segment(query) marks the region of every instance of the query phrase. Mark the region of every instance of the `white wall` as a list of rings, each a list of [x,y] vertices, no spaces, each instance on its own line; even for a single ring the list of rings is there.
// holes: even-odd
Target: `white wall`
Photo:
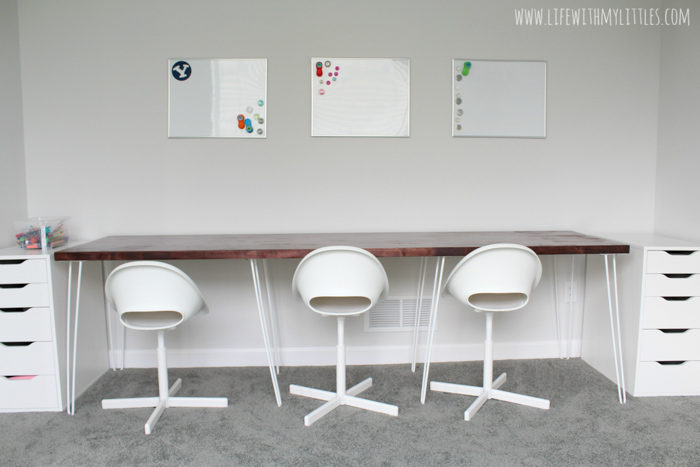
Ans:
[[[76,237],[93,238],[109,234],[261,232],[522,229],[572,229],[586,231],[652,230],[653,216],[659,57],[659,28],[609,27],[516,27],[513,11],[523,3],[513,0],[486,5],[481,1],[382,1],[325,2],[315,1],[137,1],[101,2],[66,0],[60,2],[20,1],[20,25],[30,214],[72,215]],[[167,136],[167,59],[175,57],[266,57],[268,61],[268,138],[264,140],[168,140]],[[411,59],[411,137],[403,139],[338,139],[310,137],[310,57],[323,55],[345,57],[407,57]],[[548,61],[548,137],[542,140],[450,138],[450,59],[469,55],[477,58],[540,60]],[[538,1],[530,4],[557,7],[560,1]],[[658,3],[640,0],[638,7]]]
[[[0,242],[0,248],[14,245],[15,228],[13,222],[27,217],[27,190],[25,170],[23,131],[22,90],[20,71],[19,34],[18,23],[17,2],[2,0],[0,4],[0,81]]]
[[[18,1],[29,215],[71,215],[74,236],[86,239],[115,234],[274,232],[569,229],[586,232],[649,231],[653,228],[658,112],[660,27],[569,26],[555,27],[516,26],[514,11],[524,5],[516,0],[489,3],[473,0],[430,2],[411,0],[324,2],[311,0],[239,2],[221,1]],[[268,58],[268,138],[264,140],[167,140],[167,59],[262,57]],[[411,59],[411,138],[310,138],[310,60],[311,56],[348,57],[407,57]],[[451,58],[542,60],[548,61],[547,139],[450,138]],[[234,352],[262,346],[261,338],[250,330],[256,319],[247,262],[221,262],[215,266],[193,262],[183,265],[204,287],[213,315],[178,331],[174,349],[226,348],[228,362],[237,361]],[[289,287],[296,261],[272,263],[281,316],[282,344],[291,353],[319,347],[333,352],[333,322],[319,320],[292,300]],[[554,324],[537,324],[553,316],[551,263],[545,265],[545,277],[528,312],[513,318],[501,329],[501,342],[540,342],[545,355],[553,356]],[[446,302],[436,343],[454,347],[468,342],[481,347],[481,318],[456,312],[458,306]],[[411,295],[417,275],[417,260],[386,260],[394,293]],[[394,346],[405,356],[410,335],[359,335],[351,346]],[[587,1],[585,7],[628,7],[628,1]],[[559,8],[561,1],[531,1],[526,7]],[[152,349],[152,341],[135,335],[132,348]],[[660,1],[639,0],[634,7],[660,6]]]
[[[661,40],[661,70],[657,175],[657,186],[655,232],[661,235],[696,241],[700,241],[700,185],[697,180],[700,169],[700,133],[698,129],[700,121],[700,57],[696,50],[700,44],[700,29],[691,19],[691,26],[663,28]],[[664,7],[685,9],[697,6],[696,2],[689,0],[665,1]]]

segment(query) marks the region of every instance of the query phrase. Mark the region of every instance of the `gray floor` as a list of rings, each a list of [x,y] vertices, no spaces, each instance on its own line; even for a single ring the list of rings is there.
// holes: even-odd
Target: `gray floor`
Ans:
[[[502,389],[550,399],[552,409],[545,411],[491,400],[467,423],[462,414],[474,397],[429,393],[425,406],[419,403],[420,371],[414,375],[406,365],[348,367],[349,386],[371,375],[375,383],[363,396],[400,406],[399,418],[342,406],[309,428],[303,425],[303,416],[320,405],[319,401],[288,395],[289,383],[334,390],[334,367],[282,367],[279,378],[283,393],[283,406],[277,408],[266,368],[170,369],[171,380],[180,376],[184,383],[179,395],[229,397],[229,408],[221,409],[168,408],[150,436],[144,435],[143,428],[151,409],[101,410],[101,398],[157,395],[156,370],[129,370],[108,373],[78,401],[75,417],[60,413],[0,414],[0,466],[40,466],[195,465],[200,466],[255,465],[356,466],[374,465],[583,466],[700,465],[700,397],[629,398],[626,405],[619,405],[615,385],[580,360],[496,361],[494,373],[508,372],[508,380]],[[481,362],[433,364],[431,371],[432,380],[481,384]]]

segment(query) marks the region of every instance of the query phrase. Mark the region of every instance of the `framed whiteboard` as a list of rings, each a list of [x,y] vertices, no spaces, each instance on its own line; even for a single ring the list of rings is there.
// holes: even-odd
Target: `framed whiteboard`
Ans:
[[[379,137],[408,137],[410,129],[410,59],[358,58],[338,58],[314,57],[311,61],[312,107],[312,136],[356,136]]]
[[[452,59],[453,100],[452,111],[452,137],[493,137],[546,138],[546,61],[507,61]]]
[[[173,138],[266,138],[267,78],[267,59],[171,59],[168,63],[169,89],[169,104],[168,137]]]

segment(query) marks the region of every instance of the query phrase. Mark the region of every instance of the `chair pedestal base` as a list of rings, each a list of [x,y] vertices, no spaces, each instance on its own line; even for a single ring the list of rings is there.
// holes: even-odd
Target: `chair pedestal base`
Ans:
[[[102,400],[102,409],[109,409],[138,408],[155,407],[155,409],[145,425],[145,434],[150,434],[165,409],[169,407],[193,407],[224,408],[228,406],[228,402],[227,398],[189,397],[173,397],[181,387],[182,383],[180,378],[170,387],[167,398],[161,398],[157,396],[153,397],[135,398],[109,399]]]
[[[304,417],[305,426],[309,426],[339,406],[343,405],[347,405],[362,409],[386,414],[394,416],[398,416],[398,407],[393,405],[388,404],[355,397],[358,394],[372,386],[372,378],[369,378],[347,390],[344,395],[339,395],[335,392],[327,391],[295,385],[290,385],[290,394],[328,401],[320,407]]]
[[[465,412],[465,421],[471,420],[476,413],[487,400],[494,399],[542,409],[549,409],[550,403],[548,400],[504,391],[498,389],[506,380],[506,373],[502,373],[497,379],[493,381],[489,389],[487,386],[481,387],[439,382],[430,382],[430,389],[434,391],[478,397]]]

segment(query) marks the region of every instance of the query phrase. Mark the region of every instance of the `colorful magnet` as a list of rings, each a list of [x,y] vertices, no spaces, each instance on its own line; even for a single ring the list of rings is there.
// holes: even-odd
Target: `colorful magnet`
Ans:
[[[339,66],[336,66],[335,69],[337,72],[339,70]]]
[[[264,101],[263,100],[259,100],[258,102],[258,106],[262,106],[264,105]]]
[[[264,120],[263,118],[259,118],[258,121],[258,123],[262,125],[263,123],[264,125]]]
[[[263,130],[261,128],[257,130],[257,134],[261,135],[263,134]]]
[[[326,61],[325,64],[326,67],[330,67],[331,66],[331,62],[330,61]]]
[[[458,109],[456,112],[457,115],[461,116],[463,115],[463,111],[462,109]]]
[[[462,75],[456,75],[455,79],[457,80],[455,81],[461,81],[462,79]]]
[[[329,85],[331,84],[331,81],[327,81],[326,84]]]
[[[461,72],[463,76],[467,76],[469,72],[471,65],[472,65],[471,62],[466,62],[465,61],[464,66]]]
[[[237,120],[238,118],[238,125],[239,129],[244,129],[245,127],[244,116],[242,115],[238,115]]]
[[[317,62],[316,65],[316,73],[319,77],[323,75],[323,68],[322,70],[323,65],[321,62]]]
[[[319,92],[320,95],[324,95],[325,94],[325,90],[324,89],[320,89]]]
[[[462,99],[458,97],[455,102],[458,105],[462,103]]]
[[[252,117],[256,120],[258,120],[260,117],[260,115],[258,114],[256,114]]]
[[[246,109],[247,113],[251,113],[253,112],[253,108],[252,106],[248,106]]]

